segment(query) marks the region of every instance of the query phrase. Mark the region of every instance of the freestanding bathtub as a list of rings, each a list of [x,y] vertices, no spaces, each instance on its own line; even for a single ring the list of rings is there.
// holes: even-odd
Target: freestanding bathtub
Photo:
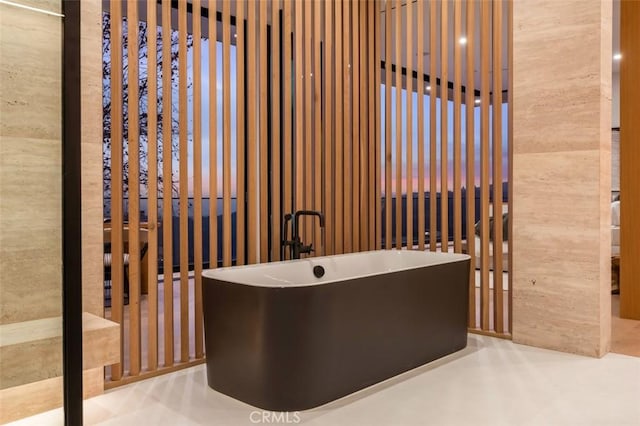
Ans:
[[[213,389],[259,408],[275,411],[299,411],[319,406],[464,348],[467,342],[468,290],[470,259],[468,255],[409,251],[376,251],[238,267],[222,268],[203,272],[203,306],[205,325],[206,361],[208,384]]]

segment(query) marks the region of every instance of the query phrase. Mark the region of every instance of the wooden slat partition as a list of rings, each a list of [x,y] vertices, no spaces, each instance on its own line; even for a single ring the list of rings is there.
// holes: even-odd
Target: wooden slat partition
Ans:
[[[454,78],[453,82],[454,88],[454,120],[453,127],[454,135],[453,146],[454,150],[453,155],[453,218],[454,252],[458,253],[462,253],[462,187],[461,174],[462,160],[461,155],[462,143],[461,139],[462,135],[462,119],[461,121],[462,109],[461,105],[462,99],[462,46],[460,41],[461,37],[462,13],[462,0],[457,0],[453,3],[454,11]]]
[[[353,81],[351,71],[351,24],[350,1],[346,0],[343,3],[343,77],[344,81],[343,112],[344,116],[343,139],[343,179],[344,185],[343,189],[344,209],[344,231],[342,236],[344,243],[344,252],[349,253],[353,251],[352,238],[352,210],[353,206],[352,201],[352,170],[351,155],[352,133],[352,109],[351,98]]]
[[[258,165],[257,159],[258,137],[256,124],[258,120],[256,108],[257,102],[257,66],[256,62],[257,42],[257,35],[256,2],[247,0],[247,28],[246,32],[247,40],[246,46],[247,50],[247,65],[246,70],[247,98],[254,101],[247,102],[246,140],[247,160],[246,170],[247,176],[246,188],[247,198],[246,206],[247,210],[247,227],[246,231],[247,259],[247,264],[255,264],[258,260],[256,248],[259,242],[258,215],[259,204],[257,183],[258,177],[257,169]]]
[[[476,328],[476,290],[475,257],[475,237],[474,233],[475,219],[475,125],[475,74],[467,70],[475,66],[475,0],[467,0],[466,31],[467,36],[466,57],[466,64],[467,73],[465,97],[466,111],[466,202],[467,214],[466,218],[467,232],[467,253],[472,256],[473,273],[470,274],[469,287],[469,328]]]
[[[193,0],[193,131],[193,201],[194,211],[193,215],[194,239],[194,313],[195,357],[200,358],[204,355],[203,344],[203,335],[202,280],[203,251],[202,206],[202,134],[201,130],[202,122],[201,92],[202,86],[201,63],[201,0]]]
[[[247,142],[245,136],[245,112],[246,108],[245,99],[245,83],[246,79],[245,70],[245,11],[246,5],[245,0],[236,0],[236,55],[237,73],[236,102],[237,110],[236,115],[237,119],[236,138],[236,232],[236,265],[245,265],[245,220],[246,216],[245,205],[246,198],[245,197],[246,186],[245,181],[245,161]],[[209,22],[217,22],[213,18]]]
[[[481,202],[481,218],[480,223],[481,253],[481,329],[487,331],[490,327],[490,316],[489,303],[490,291],[489,250],[490,246],[489,237],[489,154],[489,128],[490,124],[489,109],[490,97],[489,93],[490,81],[489,77],[490,55],[490,18],[491,6],[489,2],[481,1],[481,66],[480,70],[481,78],[481,95],[480,99],[481,119]]]
[[[430,176],[429,181],[430,217],[429,232],[430,236],[429,241],[429,247],[430,251],[435,252],[437,248],[437,141],[436,110],[437,104],[436,100],[438,88],[437,83],[437,65],[438,55],[436,54],[437,48],[437,1],[431,1],[430,6],[430,61],[429,65],[430,87],[430,111],[429,128],[430,132],[429,145],[429,156]]]
[[[448,209],[448,146],[448,68],[449,59],[448,32],[449,13],[448,9],[449,1],[445,0],[441,2],[441,14],[440,53],[441,59],[440,92],[441,104],[440,108],[441,114],[441,136],[440,140],[441,150],[440,162],[441,176],[440,192],[441,196],[441,251],[448,252],[448,242],[449,238],[448,221],[449,216]]]
[[[393,60],[392,51],[392,40],[393,36],[392,31],[392,2],[387,1],[385,10],[385,249],[391,249],[393,236],[392,223],[392,119],[392,113],[391,109],[392,103],[391,89],[392,83],[392,64]]]
[[[406,221],[407,249],[413,249],[413,157],[412,146],[413,118],[412,95],[414,91],[413,86],[413,20],[414,16],[413,7],[413,2],[407,2],[406,7],[406,23],[405,27],[406,33],[406,87],[406,181]]]
[[[324,22],[322,14],[324,5],[320,2],[313,2],[314,7],[313,14],[313,68],[310,74],[313,85],[313,114],[314,112],[313,124],[313,209],[317,211],[322,211],[322,205],[323,185],[322,174],[324,161],[323,156],[323,133],[322,106],[322,97],[321,46],[323,35],[322,31]],[[316,251],[316,255],[322,255],[326,254],[326,250],[318,220],[314,220],[312,223],[314,227],[313,234],[313,245]]]
[[[180,362],[187,362],[189,358],[189,311],[188,291],[189,280],[188,275],[189,263],[188,254],[189,248],[188,225],[188,141],[187,90],[187,7],[186,2],[179,2],[178,13],[178,71],[179,75],[178,106],[179,117],[178,121],[179,129],[178,133],[179,143],[179,211],[180,245],[180,347]]]
[[[168,46],[171,46],[171,18],[172,12],[170,0],[162,0],[162,47],[163,51],[162,68],[162,77],[163,113],[162,118],[163,128],[162,143],[163,155],[163,274],[164,350],[164,367],[171,367],[174,362],[174,324],[173,301],[173,257],[172,253],[173,241],[172,210],[173,181],[172,160],[173,156],[172,149],[173,144],[172,125],[166,125],[172,122],[172,93],[170,89],[172,82],[172,65],[171,57],[168,53]]]
[[[344,68],[345,66],[343,52],[343,0],[335,0],[335,23],[334,27],[335,35],[335,62],[334,75],[336,88],[335,107],[336,126],[335,127],[335,164],[334,168],[336,185],[335,190],[335,254],[342,254],[344,251],[344,241],[343,237],[346,224],[344,221],[345,214],[343,193],[345,187],[338,182],[344,182],[344,170],[343,166],[344,160],[344,126],[345,121],[344,112],[345,110],[343,101],[344,95]]]
[[[335,86],[334,59],[334,36],[333,32],[334,14],[334,0],[324,2],[324,38],[325,42],[323,82],[325,87],[324,96],[324,127],[323,131],[324,139],[324,162],[323,179],[324,185],[319,184],[324,191],[324,212],[326,221],[324,234],[325,236],[325,254],[335,254],[334,238],[333,234],[335,217],[333,198],[333,188],[335,184],[334,175],[335,165],[333,159],[333,143],[335,135],[334,130],[334,90]]]
[[[162,144],[163,328],[150,318],[147,339],[141,340],[140,278],[144,261],[134,254],[129,268],[131,305],[123,307],[124,272],[123,169],[129,172],[131,246],[141,239],[139,176],[136,161],[123,166],[122,101],[113,95],[112,210],[114,269],[112,318],[124,323],[128,317],[130,375],[123,377],[122,364],[111,368],[112,381],[121,383],[202,361],[204,354],[201,301],[201,274],[206,258],[202,199],[205,186],[209,185],[209,267],[217,267],[219,240],[223,265],[263,262],[290,257],[282,252],[282,215],[301,209],[321,210],[325,216],[325,230],[321,230],[315,218],[303,218],[301,238],[304,244],[313,243],[317,255],[367,250],[382,246],[413,249],[417,234],[417,248],[447,251],[449,233],[453,235],[454,251],[475,254],[474,239],[476,172],[480,172],[481,199],[480,322],[476,324],[476,282],[472,272],[469,284],[469,329],[504,336],[510,327],[500,328],[507,311],[500,311],[503,301],[501,247],[493,247],[493,263],[489,263],[489,201],[493,193],[495,214],[501,213],[502,150],[506,142],[501,136],[501,73],[490,73],[503,66],[499,47],[503,40],[501,0],[492,3],[461,0],[428,3],[424,2],[341,0],[313,2],[206,1],[211,19],[207,19],[209,74],[202,77],[202,0],[193,0],[190,15],[185,2],[178,2],[176,14],[169,1],[162,1]],[[150,54],[147,59],[149,74],[147,104],[148,145],[149,239],[148,316],[158,318],[157,268],[158,182],[157,80],[153,79],[156,48],[154,38],[157,3],[147,5]],[[172,192],[174,184],[179,194],[179,305],[180,361],[174,365],[173,259]],[[129,48],[129,99],[139,99],[136,90],[138,53],[134,42]],[[122,52],[120,3],[113,3],[112,50]],[[138,157],[138,125],[139,117],[129,117],[129,157]],[[122,56],[114,55],[111,65],[116,72],[112,77],[112,90],[122,92]],[[193,87],[187,84],[187,51],[193,48]],[[217,198],[219,182],[222,189],[222,232],[218,233]],[[476,85],[481,99],[481,120],[474,122]],[[190,189],[193,193],[193,237],[188,232]],[[381,118],[381,69],[385,67],[384,114]],[[453,141],[449,141],[449,104],[453,106]],[[208,147],[202,143],[204,119],[209,121]],[[464,69],[480,69],[480,86]],[[188,96],[193,98],[193,128],[188,119]],[[497,272],[493,297],[490,290],[491,266]],[[173,106],[170,87],[178,83],[178,100]],[[480,168],[475,167],[475,145],[481,145]],[[172,33],[177,34],[178,50],[171,58]],[[133,0],[126,3],[133,20],[138,4]],[[208,182],[203,185],[203,165],[209,161]],[[209,95],[201,98],[201,88],[208,77]],[[448,189],[453,192],[453,211],[448,210]],[[136,41],[138,26],[131,26],[129,37]],[[203,103],[208,101],[209,115],[201,118]],[[414,215],[414,189],[418,195],[417,219]],[[492,236],[501,240],[501,227],[495,227]],[[171,14],[177,15],[177,29],[171,27]],[[423,94],[430,93],[427,116]],[[172,139],[176,136],[178,155],[173,154]],[[192,170],[186,160],[189,152],[193,152]],[[475,6],[479,5],[481,19],[476,21]],[[474,131],[479,123],[481,132],[477,142]],[[164,337],[163,348],[158,348],[158,335]],[[232,222],[234,189],[236,222]],[[493,116],[488,112],[492,101],[496,106]],[[379,32],[383,12],[385,32]],[[467,45],[458,43],[462,35],[467,37]],[[436,124],[439,95],[441,114]],[[230,128],[235,113],[238,127]],[[164,367],[157,368],[163,351]],[[449,212],[453,218],[453,227],[449,230]],[[223,128],[218,139],[218,118]],[[385,211],[384,236],[381,216]],[[479,45],[480,59],[473,53]],[[492,127],[494,147],[490,153]],[[384,43],[384,65],[380,62]],[[490,82],[496,89],[491,97]],[[384,119],[384,139],[380,131]],[[222,85],[220,100],[217,85]]]
[[[503,61],[501,47],[512,27],[505,26],[502,15],[505,4],[502,0],[479,3],[473,0],[430,1],[427,22],[424,2],[386,2],[385,7],[385,100],[385,128],[385,158],[378,161],[385,170],[385,180],[378,185],[388,194],[395,188],[395,224],[391,212],[392,197],[388,196],[385,203],[387,248],[391,247],[390,239],[395,238],[397,249],[402,248],[402,239],[406,236],[408,250],[412,248],[418,231],[417,248],[424,250],[428,242],[430,250],[448,251],[448,240],[452,238],[454,252],[465,252],[471,254],[475,270],[477,245],[481,246],[477,265],[480,270],[480,298],[477,294],[475,271],[469,277],[469,330],[508,338],[510,327],[505,320],[507,310],[510,319],[510,297],[505,305],[503,286],[502,244],[490,244],[491,240],[502,241],[502,226],[489,227],[490,216],[495,216],[499,225],[502,211],[503,152],[510,149],[510,141],[502,136],[502,73]],[[476,213],[476,173],[480,179],[480,243],[476,243],[475,229]],[[413,194],[417,184],[418,201],[416,225],[413,216]],[[428,117],[424,117],[424,91],[430,94]],[[394,119],[392,110],[392,83],[397,91]],[[417,93],[420,100],[417,106],[413,105],[411,95]],[[476,150],[480,147],[480,167],[476,166]],[[475,119],[475,108],[480,107],[480,120]],[[480,139],[476,140],[476,126],[480,126]],[[406,105],[401,104],[400,96],[407,96]],[[430,38],[425,50],[425,30]],[[453,195],[453,207],[449,203],[449,192]],[[428,213],[424,201],[429,193]],[[402,199],[406,196],[406,214]],[[392,13],[401,12],[393,20]],[[428,149],[425,135],[428,130]],[[390,152],[395,142],[395,153]],[[477,69],[481,79],[476,80]]]
[[[158,276],[155,272],[158,267],[158,160],[157,155],[158,151],[157,118],[157,40],[157,2],[147,2],[147,11],[148,56],[147,65],[148,93],[148,126],[147,135],[148,157],[148,254],[147,278],[148,300],[148,347],[147,351],[148,357],[148,370],[152,371],[157,369],[158,363]]]
[[[425,176],[425,159],[424,116],[424,95],[425,91],[424,72],[424,60],[418,56],[417,65],[417,71],[418,79],[417,83],[418,103],[417,107],[418,139],[418,151],[417,155],[418,175],[418,223],[417,221],[418,229],[418,250],[425,250],[425,188],[424,184]],[[424,17],[425,12],[424,7],[424,2],[417,2],[417,52],[424,52],[424,28],[425,24]]]
[[[397,250],[401,250],[403,245],[402,240],[402,153],[402,103],[401,99],[402,75],[400,67],[402,62],[402,23],[401,16],[402,0],[396,0],[395,5],[395,63],[396,67],[395,72],[395,85],[396,91],[395,95],[396,113],[396,137],[395,141],[396,147],[396,189],[395,193],[396,207],[396,229],[395,242]]]
[[[140,186],[139,182],[140,170],[139,115],[135,113],[129,115],[128,130],[128,143],[129,175],[128,188],[129,210],[128,214],[129,260],[128,276],[129,286],[129,343],[130,375],[134,376],[140,374],[141,356],[140,274],[140,251],[135,249],[140,246],[139,230],[140,226]],[[137,2],[127,1],[128,63],[128,104],[129,110],[139,111],[139,100],[138,25],[138,7]]]
[[[111,89],[112,107],[111,114],[112,118],[111,139],[111,169],[112,183],[111,188],[112,204],[111,208],[112,212],[111,223],[112,227],[111,242],[112,261],[111,270],[111,283],[112,287],[111,300],[112,306],[111,319],[120,324],[120,342],[124,341],[123,293],[124,285],[123,240],[123,203],[122,199],[123,177],[123,117],[122,94],[123,87],[122,78],[123,71],[122,56],[122,11],[120,2],[110,2],[111,28]],[[112,380],[120,380],[123,374],[123,362],[111,366],[111,373]],[[120,345],[120,359],[124,361],[124,346]]]
[[[494,330],[498,333],[504,333],[503,276],[503,256],[501,243],[503,239],[502,216],[502,200],[503,196],[502,181],[502,155],[503,151],[502,130],[502,26],[503,22],[502,15],[502,0],[494,0],[492,4],[493,8],[493,23],[492,27],[493,37],[493,93],[492,97],[493,115],[493,145],[493,217],[494,221],[493,232],[493,282],[494,286],[493,295]]]
[[[351,26],[352,30],[351,41],[351,113],[352,120],[351,133],[351,169],[352,191],[352,223],[351,227],[352,233],[352,248],[354,252],[360,251],[360,223],[363,219],[360,210],[360,143],[360,79],[358,78],[360,69],[360,41],[359,20],[360,16],[359,5],[359,0],[351,1]]]
[[[272,114],[272,142],[271,151],[272,161],[271,184],[272,188],[271,193],[272,216],[271,225],[272,238],[271,249],[271,260],[276,261],[280,260],[281,234],[281,222],[282,218],[281,209],[281,153],[280,149],[281,133],[281,115],[280,111],[281,99],[281,86],[280,82],[281,70],[281,60],[280,62],[281,52],[280,48],[281,42],[281,32],[280,1],[278,0],[272,4],[271,15],[272,54],[271,73],[272,97],[273,101]]]
[[[260,252],[260,263],[268,262],[268,228],[269,224],[268,217],[268,134],[267,112],[268,98],[268,69],[267,62],[268,58],[267,45],[267,2],[262,1],[257,3],[259,4],[259,19],[258,23],[259,27],[258,35],[259,39],[259,159],[259,178],[260,232],[259,230]]]
[[[283,143],[283,180],[283,214],[292,214],[294,206],[293,201],[293,185],[292,181],[293,159],[292,155],[293,147],[292,141],[293,133],[292,131],[293,119],[292,85],[287,82],[291,82],[295,74],[292,74],[292,34],[293,28],[292,24],[293,14],[293,0],[283,0],[283,73],[284,77],[283,82],[283,123],[284,127],[283,132],[284,136]],[[291,258],[288,250],[283,251],[283,260]],[[290,228],[288,231],[288,238],[292,237]]]

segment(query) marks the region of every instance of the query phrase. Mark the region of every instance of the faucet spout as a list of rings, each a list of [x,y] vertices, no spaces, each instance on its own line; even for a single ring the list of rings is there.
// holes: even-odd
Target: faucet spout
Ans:
[[[292,214],[286,214],[284,217],[283,231],[284,239],[282,243],[283,247],[290,246],[291,250],[291,259],[300,259],[300,255],[304,253],[311,253],[313,250],[312,245],[306,246],[301,240],[299,230],[300,216],[317,216],[319,219],[321,229],[325,226],[324,216],[320,211],[304,210],[299,210]],[[287,226],[289,221],[291,221],[292,233],[292,240],[287,239]]]
[[[298,218],[301,216],[317,216],[319,219],[320,223],[320,227],[324,228],[324,216],[321,212],[317,211],[309,210],[300,210],[295,212],[295,220],[297,224],[298,222]]]

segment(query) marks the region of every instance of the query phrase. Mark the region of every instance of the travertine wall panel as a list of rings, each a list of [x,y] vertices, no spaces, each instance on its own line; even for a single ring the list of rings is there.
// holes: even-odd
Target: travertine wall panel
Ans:
[[[522,0],[514,2],[514,40],[513,125],[514,130],[513,201],[513,340],[520,343],[593,356],[601,356],[608,351],[610,336],[610,237],[611,45],[611,3],[597,0],[561,1]]]
[[[61,18],[0,4],[0,139],[0,324],[5,324],[61,315],[61,100]]]

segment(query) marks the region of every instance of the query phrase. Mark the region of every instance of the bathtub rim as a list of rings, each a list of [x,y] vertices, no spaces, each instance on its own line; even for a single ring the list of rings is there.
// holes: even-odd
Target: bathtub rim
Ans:
[[[248,265],[239,265],[203,270],[201,274],[201,278],[237,285],[242,285],[250,287],[271,288],[278,289],[308,287],[335,283],[360,278],[364,278],[429,267],[452,263],[462,262],[471,260],[471,256],[463,253],[438,252],[411,250],[391,250],[381,249],[359,252],[322,256],[302,259],[286,260],[264,263],[259,263]],[[317,262],[321,259],[328,259],[340,257],[347,257],[372,253],[382,253],[380,252],[403,254],[403,253],[422,254],[426,256],[430,256],[443,257],[442,261],[438,261],[427,265],[419,265],[386,270],[373,273],[364,274],[314,282],[304,283],[269,284],[231,280],[229,278],[229,272],[241,269],[256,269],[262,267],[274,267],[285,264],[296,264],[307,263],[310,269],[319,264],[313,262]]]

